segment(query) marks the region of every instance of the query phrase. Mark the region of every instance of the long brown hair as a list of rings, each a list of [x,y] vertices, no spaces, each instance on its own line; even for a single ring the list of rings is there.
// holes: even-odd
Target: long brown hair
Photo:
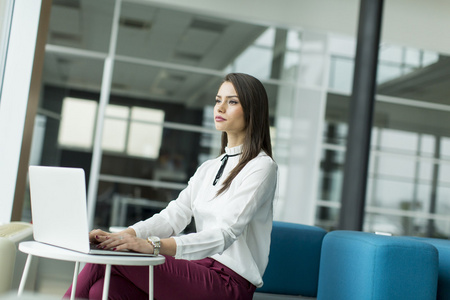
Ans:
[[[270,137],[269,108],[267,93],[262,83],[257,79],[251,75],[240,73],[231,73],[226,75],[223,82],[230,82],[234,87],[244,112],[245,129],[246,133],[241,156],[239,162],[226,179],[217,194],[218,196],[230,187],[231,183],[237,175],[245,166],[248,162],[254,158],[263,150],[266,154],[272,158],[272,150]],[[222,137],[221,154],[225,153],[225,148],[228,142],[227,132],[223,132]]]

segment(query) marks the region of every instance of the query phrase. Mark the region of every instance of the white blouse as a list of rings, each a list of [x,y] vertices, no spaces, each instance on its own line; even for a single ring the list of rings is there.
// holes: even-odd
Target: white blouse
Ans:
[[[229,157],[222,176],[214,187],[213,182],[222,163],[221,160],[225,154],[215,159],[209,160],[202,164],[190,180],[187,187],[181,192],[176,200],[171,201],[167,207],[159,213],[148,219],[137,223],[132,226],[138,237],[143,238],[154,235],[163,238],[173,236],[177,245],[175,258],[180,259],[195,260],[210,257],[227,266],[256,286],[263,286],[262,277],[268,262],[273,215],[273,202],[277,181],[277,164],[262,150],[259,155],[250,161],[234,179],[228,190],[216,197],[217,192],[230,172],[238,163],[240,155]],[[194,216],[197,232],[189,234],[177,236],[191,221]],[[231,155],[241,153],[243,145],[232,148],[225,148],[226,154]]]

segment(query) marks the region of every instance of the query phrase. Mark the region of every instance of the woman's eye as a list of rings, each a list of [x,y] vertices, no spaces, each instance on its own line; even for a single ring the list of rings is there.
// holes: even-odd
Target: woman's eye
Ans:
[[[235,100],[231,100],[230,99],[229,104],[233,104],[232,105],[239,103]]]
[[[220,101],[221,100],[217,99],[215,101],[216,104],[220,103]]]

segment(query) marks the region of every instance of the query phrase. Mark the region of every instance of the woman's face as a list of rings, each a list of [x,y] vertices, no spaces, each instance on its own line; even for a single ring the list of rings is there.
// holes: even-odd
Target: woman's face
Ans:
[[[228,139],[236,137],[239,138],[243,138],[245,135],[245,129],[244,112],[234,87],[231,82],[225,81],[221,86],[216,97],[216,102],[214,110],[214,114],[215,126],[217,130],[224,131],[228,134]]]

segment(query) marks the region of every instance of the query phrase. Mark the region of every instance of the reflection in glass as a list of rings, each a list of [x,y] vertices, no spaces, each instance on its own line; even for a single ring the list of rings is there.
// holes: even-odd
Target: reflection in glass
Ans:
[[[59,132],[58,141],[61,146],[75,147],[89,149],[92,147],[92,143],[97,107],[97,103],[93,101],[73,98],[64,98],[61,115],[61,123]]]
[[[371,138],[372,155],[369,167],[369,172],[367,192],[366,209],[382,209],[387,223],[395,219],[388,217],[405,214],[402,225],[385,223],[385,226],[400,233],[433,236],[438,236],[442,234],[442,230],[432,218],[445,212],[447,199],[445,192],[449,172],[450,144],[448,137],[439,137],[438,133],[447,132],[446,126],[440,120],[448,118],[448,112],[444,110],[428,109],[400,104],[378,101],[376,105],[373,130]],[[331,148],[341,145],[345,145],[347,136],[346,123],[348,97],[335,94],[328,94],[326,117],[328,123],[324,130],[323,141]],[[324,158],[330,154],[323,156],[322,160],[321,195],[320,199],[325,200],[331,199],[326,181],[333,177],[333,171],[325,172]],[[422,218],[413,218],[406,216],[413,211],[421,214]],[[438,190],[441,196],[435,196]],[[381,226],[376,225],[372,231]],[[440,162],[434,159],[441,158]],[[337,194],[338,200],[341,194]]]
[[[129,224],[144,216],[149,217],[154,213],[166,206],[168,202],[176,198],[181,190],[185,187],[188,180],[194,173],[197,167],[206,160],[214,158],[219,154],[218,150],[205,143],[200,144],[201,138],[214,139],[201,129],[197,132],[164,128],[160,151],[155,159],[151,159],[147,156],[118,156],[111,152],[103,152],[101,172],[98,194],[96,222],[100,226],[111,226],[110,222],[117,220],[114,214],[114,203],[119,200],[122,206],[127,206],[127,216],[124,222],[114,225]]]
[[[251,74],[256,74],[260,78],[270,78],[271,64],[270,64],[272,57],[272,50],[269,48],[265,48],[254,46],[250,46],[233,62],[234,66],[233,67],[236,72],[239,72]],[[254,61],[255,59],[261,62],[263,62],[259,64],[255,64]]]
[[[156,158],[159,156],[162,134],[162,124],[164,120],[164,112],[165,111],[138,107],[133,107],[131,110],[131,120],[128,144],[127,147],[127,153],[131,155],[152,158]]]
[[[329,88],[334,91],[342,93],[350,94],[352,89],[354,66],[354,59],[356,46],[356,42],[353,38],[332,34],[331,34],[329,38],[330,65],[329,80]]]
[[[448,163],[442,163],[439,167],[439,181],[440,181],[442,186],[447,186],[445,185],[450,184],[450,162],[446,162]],[[449,200],[450,198],[450,197],[448,198]]]
[[[265,30],[265,31],[260,37],[256,39],[253,46],[265,48],[269,49],[273,47],[274,45],[275,37],[276,33],[276,29],[274,27],[270,27]]]
[[[317,207],[316,218],[316,223],[322,226],[326,226],[327,230],[331,230],[337,225],[339,213],[339,208],[323,206],[326,203],[332,206],[339,203],[341,198],[343,175],[343,171],[345,155],[345,152],[332,150],[324,150],[321,159],[318,190],[318,196],[322,204]]]
[[[102,138],[102,150],[107,151],[124,152],[125,150],[126,141],[128,125],[129,108],[124,106],[114,105],[110,104],[106,107],[104,124]]]
[[[92,152],[92,141],[103,68],[103,61],[97,58],[81,57],[72,54],[46,52],[45,56],[41,92],[33,136],[33,143],[30,153],[30,164],[39,165],[78,167],[85,169],[88,181]],[[24,220],[30,220],[30,207],[28,193],[24,198],[23,215]],[[82,110],[78,104],[82,105]]]
[[[315,224],[320,227],[323,228],[328,231],[335,230],[337,229],[338,225],[339,214],[339,210],[338,208],[330,207],[319,206],[316,211],[316,219]]]
[[[392,178],[387,177],[387,178],[379,176],[381,177],[374,178],[371,184],[372,189],[367,193],[370,193],[370,199],[368,199],[368,204],[375,206],[387,208],[400,209],[402,201],[410,201],[413,197],[414,185],[413,181],[392,180]]]
[[[47,41],[48,44],[101,52],[107,52],[109,45],[114,6],[112,1],[108,0],[98,0],[94,1],[84,0],[75,1],[55,0],[52,5]]]
[[[118,36],[117,53],[119,55],[152,60],[152,61],[173,63],[222,71],[240,54],[250,45],[265,32],[267,27],[263,26],[207,16],[191,12],[128,2],[124,2],[122,6]]]
[[[393,156],[381,156],[377,158],[377,167],[376,165],[378,175],[383,175],[405,179],[411,179],[414,177],[416,165],[414,161],[408,158],[405,158]]]
[[[102,144],[103,152],[101,174],[113,178],[100,178],[97,223],[108,227],[114,215],[112,209],[115,197],[153,200],[165,203],[176,196],[200,163],[219,154],[220,134],[215,131],[212,116],[215,95],[224,73],[231,71],[252,73],[263,81],[269,93],[271,120],[276,130],[276,157],[281,169],[289,169],[292,156],[290,140],[305,125],[293,116],[298,98],[297,82],[317,88],[327,81],[330,92],[327,96],[321,167],[318,197],[321,201],[316,215],[317,224],[334,229],[340,209],[334,206],[339,202],[348,129],[349,96],[352,86],[356,39],[327,33],[327,43],[317,43],[313,33],[271,26],[265,26],[210,16],[133,1],[122,1],[118,38],[109,105],[106,112]],[[365,227],[371,230],[425,234],[432,232],[439,234],[447,232],[448,222],[406,215],[411,212],[438,215],[447,211],[450,147],[448,126],[441,120],[448,120],[448,109],[420,107],[406,102],[384,101],[376,102],[367,202],[369,209],[389,209],[381,213],[369,213]],[[57,139],[60,122],[67,122],[62,104],[65,97],[98,101],[103,73],[103,59],[87,58],[94,51],[106,53],[109,45],[113,8],[110,0],[82,1],[54,0],[48,38],[49,45],[65,46],[63,54],[55,47],[46,53],[40,114],[46,118],[37,132],[42,132],[42,164],[81,166],[89,171],[92,151],[87,141],[92,139],[92,132],[81,137],[87,139],[76,147],[58,146]],[[425,103],[449,104],[446,81],[429,80],[448,68],[448,58],[431,51],[384,44],[380,51],[378,78],[378,94],[420,100]],[[134,208],[128,208],[130,221],[136,217],[143,218],[155,212],[133,201]],[[131,115],[136,108],[161,112],[159,116],[151,115],[136,120]],[[90,123],[85,113],[76,115],[79,123]],[[330,60],[330,69],[325,73],[320,62]],[[304,94],[301,100],[315,99]]]
[[[437,238],[443,239],[447,239],[450,235],[450,222],[449,222],[447,217],[446,217],[438,219],[431,222],[428,221],[428,226],[433,226],[433,233],[432,237]],[[428,235],[426,233],[426,236],[430,236]]]
[[[323,142],[327,144],[341,145],[345,145],[346,143],[347,136],[348,132],[348,128],[347,124],[343,123],[333,122],[335,121],[330,119],[326,124],[324,127],[323,136]]]
[[[399,77],[403,74],[402,69],[395,65],[391,65],[383,64],[380,63],[378,67],[377,74],[377,80],[380,84],[391,80]]]
[[[8,46],[10,29],[12,17],[13,1],[11,0],[5,0],[0,2],[0,61],[0,100],[1,102],[2,87],[3,83],[4,69],[6,62],[6,57]]]
[[[441,184],[439,188],[438,189],[438,193],[437,198],[438,198],[436,210],[438,214],[444,216],[448,216],[450,213],[450,185],[447,181],[446,183]]]
[[[420,49],[416,49],[404,47],[396,47],[392,46],[385,53],[381,50],[378,71],[378,94],[408,99],[420,100],[426,102],[433,103],[450,104],[447,99],[443,90],[447,89],[449,77],[441,71],[448,68],[448,58],[437,53]]]
[[[440,146],[440,150],[439,148],[441,158],[444,159],[450,160],[450,137],[442,137],[441,139]]]
[[[384,62],[388,62],[397,63],[397,64],[403,60],[403,48],[398,46],[394,45],[383,44],[380,48],[379,53],[379,60]]]
[[[77,89],[83,91],[95,91],[100,92],[103,73],[103,60],[94,58],[84,57],[62,53],[46,52],[45,57],[43,75],[43,83],[46,85],[62,87],[66,87],[69,89]]]
[[[421,64],[421,56],[422,54],[420,50],[418,49],[410,48],[406,48],[405,51],[405,63],[412,66],[417,67],[419,67]]]
[[[343,57],[339,57],[335,56],[336,57],[331,57],[331,62],[329,84],[329,88],[337,92],[346,93],[351,93],[353,84],[354,63],[353,59]]]
[[[143,107],[147,106],[155,108],[161,108],[179,105],[177,110],[173,109],[172,113],[165,115],[165,122],[187,123],[194,125],[201,125],[201,119],[192,118],[190,113],[183,113],[183,109],[201,110],[204,106],[213,104],[217,90],[222,80],[222,76],[212,76],[209,74],[196,73],[168,68],[161,68],[145,64],[141,61],[127,60],[124,58],[118,58],[115,63],[114,72],[112,82],[112,94],[119,95],[125,99],[132,98],[136,101],[143,102],[139,105]],[[125,100],[119,100],[125,102]]]
[[[363,230],[367,232],[381,232],[390,233],[394,235],[403,235],[405,231],[404,226],[406,223],[408,218],[406,217],[375,213],[366,213],[366,216]]]
[[[167,205],[169,201],[174,199],[174,195],[178,195],[184,186],[170,188],[170,187],[144,185],[137,183],[130,184],[117,182],[101,181],[99,183],[99,197],[97,203],[95,221],[94,223],[103,228],[108,228],[111,226],[127,226],[141,220],[144,220],[159,212]]]
[[[319,199],[323,200],[327,200],[335,202],[339,202],[340,200],[344,161],[345,157],[345,153],[340,151],[330,150],[325,150],[322,155],[320,179]]]

